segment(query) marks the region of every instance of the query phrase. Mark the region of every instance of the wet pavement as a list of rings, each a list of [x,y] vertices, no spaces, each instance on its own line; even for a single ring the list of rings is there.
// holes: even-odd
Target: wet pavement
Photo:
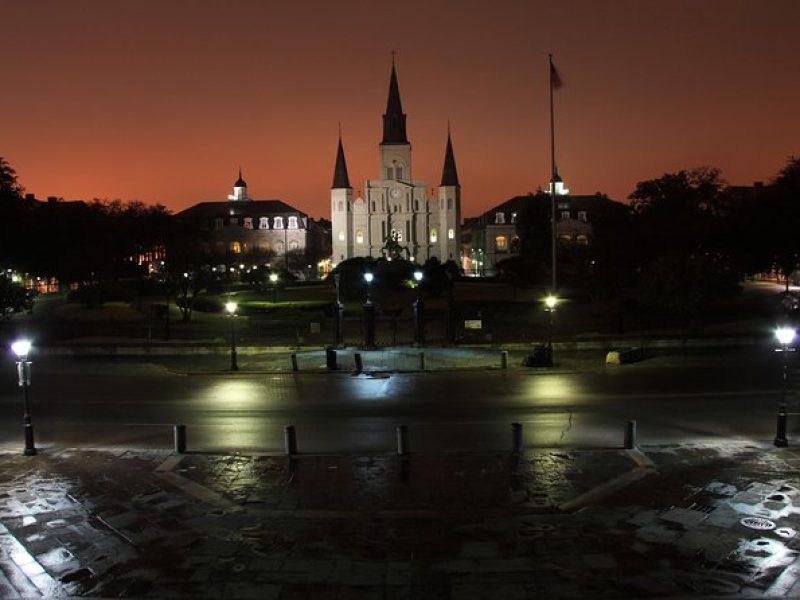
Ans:
[[[413,454],[404,459],[391,454],[298,456],[189,454],[177,457],[161,451],[90,450],[45,450],[36,457],[0,453],[0,597],[261,598],[487,598],[799,597],[800,451],[745,444],[644,447],[641,451],[528,449],[520,459],[505,453]]]

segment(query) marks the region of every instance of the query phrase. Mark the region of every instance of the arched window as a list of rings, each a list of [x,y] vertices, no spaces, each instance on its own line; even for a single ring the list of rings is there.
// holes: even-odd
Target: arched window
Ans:
[[[430,230],[430,234],[429,238],[431,243],[436,243],[438,240],[438,233],[437,229],[433,228]]]
[[[497,251],[503,251],[507,250],[507,239],[504,235],[500,235],[495,237],[495,246]]]
[[[345,240],[346,239],[344,230],[340,230],[338,234],[338,239],[340,242],[344,242]]]
[[[292,216],[288,217],[288,228],[291,229],[297,229],[298,227],[298,221],[296,216]]]
[[[231,243],[230,241],[229,249],[232,254],[240,254],[242,250],[240,242],[236,241],[232,241]]]
[[[399,166],[395,166],[395,178],[400,181],[403,177],[403,167]]]
[[[341,201],[339,201],[338,204],[338,210],[339,212],[343,212],[344,208],[343,206],[343,202]]]
[[[581,234],[577,236],[576,240],[577,244],[582,245],[588,245],[589,241],[587,236],[582,234]]]
[[[253,222],[251,217],[245,217],[244,220],[244,228],[249,229],[253,229]]]
[[[260,217],[259,222],[259,229],[268,229],[269,227],[268,222],[268,218],[266,217]]]
[[[455,232],[453,228],[449,228],[448,231],[448,239],[452,239],[451,240],[455,238]]]
[[[274,217],[273,228],[274,229],[282,229],[284,228],[283,221],[283,217],[278,216],[280,217]]]
[[[356,243],[359,244],[363,244],[364,242],[364,235],[363,231],[357,229],[356,234]]]

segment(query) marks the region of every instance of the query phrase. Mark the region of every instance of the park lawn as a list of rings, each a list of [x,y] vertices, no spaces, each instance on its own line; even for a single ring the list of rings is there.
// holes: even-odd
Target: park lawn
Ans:
[[[80,321],[91,322],[116,321],[120,322],[141,321],[143,317],[142,313],[134,309],[127,302],[108,302],[98,307],[88,307],[81,303],[67,302],[53,310],[52,316],[58,319],[68,321]]]

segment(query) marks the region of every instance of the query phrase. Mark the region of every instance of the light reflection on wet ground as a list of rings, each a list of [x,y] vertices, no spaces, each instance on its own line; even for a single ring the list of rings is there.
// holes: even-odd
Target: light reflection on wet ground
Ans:
[[[574,513],[561,513],[559,505],[637,468],[629,457],[618,451],[534,450],[517,459],[505,453],[413,454],[407,461],[390,454],[301,456],[291,461],[284,456],[192,454],[171,460],[165,452],[64,452],[32,458],[0,453],[0,596],[18,590],[32,596],[43,593],[122,597],[393,597],[424,593],[428,597],[576,597],[581,598],[761,594],[796,598],[797,533],[800,529],[799,452],[741,445],[693,446],[646,449],[658,471]],[[741,524],[747,516],[775,523],[773,529],[755,530]]]

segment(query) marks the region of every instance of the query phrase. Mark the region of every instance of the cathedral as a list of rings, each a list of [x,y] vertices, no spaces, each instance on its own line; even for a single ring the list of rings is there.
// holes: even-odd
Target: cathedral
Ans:
[[[340,133],[331,191],[332,237],[332,260],[336,263],[355,257],[399,256],[422,264],[433,256],[444,262],[448,260],[460,262],[460,188],[449,128],[447,138],[441,182],[438,189],[438,196],[429,196],[425,181],[413,179],[411,148],[406,132],[406,116],[403,112],[395,66],[393,61],[391,72],[386,112],[383,116],[383,138],[378,147],[380,171],[378,178],[367,180],[364,187],[364,197],[353,198],[353,190],[350,184],[342,141]]]

